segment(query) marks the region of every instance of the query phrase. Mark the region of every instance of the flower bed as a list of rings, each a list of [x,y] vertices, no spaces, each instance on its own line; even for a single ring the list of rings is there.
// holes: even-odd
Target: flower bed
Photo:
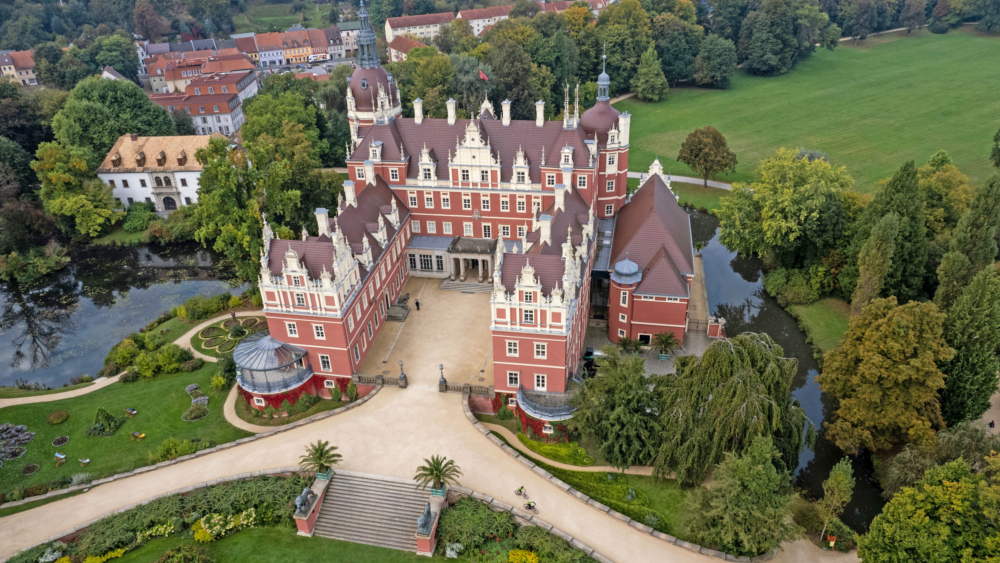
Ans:
[[[214,337],[204,341],[202,345],[207,348],[214,348],[227,341],[225,337]]]
[[[255,332],[267,329],[266,320],[262,317],[246,317],[248,318],[228,319],[220,320],[210,326],[203,329],[192,338],[192,345],[194,349],[208,356],[219,357],[234,350],[238,343]]]
[[[40,464],[29,464],[22,469],[21,474],[23,476],[28,476],[33,474],[37,472],[40,468]]]
[[[202,330],[198,335],[206,339],[225,335],[227,331],[225,331],[219,327],[210,326]]]
[[[225,342],[218,346],[218,351],[224,353],[231,351],[236,347],[237,343],[238,342],[230,340]]]
[[[254,317],[249,318],[242,320],[242,325],[247,328],[251,328],[259,323],[259,319]]]
[[[180,417],[185,421],[196,421],[206,417],[210,414],[210,410],[207,406],[200,404],[194,404]]]
[[[61,436],[52,441],[52,446],[57,447],[64,445],[69,442],[69,437],[67,436]]]

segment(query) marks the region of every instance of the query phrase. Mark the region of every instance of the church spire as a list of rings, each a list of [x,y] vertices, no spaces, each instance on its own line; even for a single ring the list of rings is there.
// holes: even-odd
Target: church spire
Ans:
[[[368,13],[364,5],[364,0],[361,0],[358,15],[359,13],[360,28],[357,39],[358,51],[357,59],[358,65],[362,68],[374,68],[380,66],[379,59],[376,48],[376,36],[370,24]]]
[[[610,79],[608,74],[606,72],[606,61],[607,57],[606,52],[606,45],[605,43],[604,52],[602,59],[602,72],[599,76],[597,81],[598,91],[596,99],[599,101],[607,101],[610,99],[609,94]]]

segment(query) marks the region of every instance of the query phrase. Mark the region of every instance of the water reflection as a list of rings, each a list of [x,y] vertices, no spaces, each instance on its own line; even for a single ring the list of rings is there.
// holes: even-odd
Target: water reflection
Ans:
[[[830,469],[845,455],[835,445],[825,439],[821,424],[832,412],[834,405],[823,396],[814,378],[820,373],[813,349],[791,315],[763,290],[761,262],[757,259],[738,256],[724,247],[717,239],[717,220],[711,216],[692,212],[692,233],[695,240],[705,244],[702,254],[708,290],[709,307],[712,313],[726,318],[726,332],[733,335],[743,332],[763,332],[772,337],[784,350],[785,355],[798,359],[798,370],[792,384],[794,398],[798,400],[819,431],[814,450],[804,449],[799,456],[796,484],[815,499],[822,495],[822,482],[828,477]],[[864,531],[883,506],[880,491],[874,478],[871,460],[866,456],[855,456],[852,460],[856,481],[854,496],[841,519],[857,531]]]
[[[242,291],[243,287],[234,286],[232,270],[219,263],[213,253],[193,244],[168,247],[137,247],[125,248],[85,247],[72,250],[70,267],[34,284],[0,284],[0,298],[3,304],[0,331],[0,384],[11,385],[18,378],[57,387],[79,374],[96,374],[103,365],[103,358],[112,346],[130,333],[136,331],[165,311],[198,294],[210,295],[228,290]]]

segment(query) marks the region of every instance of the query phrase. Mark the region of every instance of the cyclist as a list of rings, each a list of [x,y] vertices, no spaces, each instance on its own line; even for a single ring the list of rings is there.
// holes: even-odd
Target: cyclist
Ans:
[[[525,489],[524,486],[522,486],[517,489],[516,489],[515,493],[519,496],[523,495],[525,493]]]
[[[529,502],[525,504],[525,508],[529,510],[534,510],[536,507],[536,503],[533,501],[529,501]]]

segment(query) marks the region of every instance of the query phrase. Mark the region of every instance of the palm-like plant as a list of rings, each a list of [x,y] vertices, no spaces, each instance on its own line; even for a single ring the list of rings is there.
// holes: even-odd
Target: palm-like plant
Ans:
[[[664,331],[654,335],[652,344],[659,349],[661,353],[665,354],[676,351],[682,347],[679,341],[675,336],[673,332],[668,331]]]
[[[419,466],[416,471],[415,478],[420,488],[426,488],[428,484],[431,484],[433,489],[442,489],[445,483],[449,483],[457,484],[457,477],[462,475],[460,468],[455,464],[454,460],[450,460],[445,456],[434,455],[429,459],[424,459],[425,465]]]
[[[328,441],[318,440],[318,441],[306,447],[306,454],[300,457],[300,470],[321,473],[325,473],[335,465],[341,461],[342,456],[335,451],[339,448],[330,445]]]
[[[634,340],[627,337],[619,337],[618,345],[623,353],[633,353],[637,352],[641,349],[642,343],[638,340]]]

